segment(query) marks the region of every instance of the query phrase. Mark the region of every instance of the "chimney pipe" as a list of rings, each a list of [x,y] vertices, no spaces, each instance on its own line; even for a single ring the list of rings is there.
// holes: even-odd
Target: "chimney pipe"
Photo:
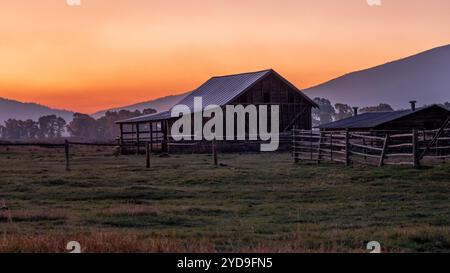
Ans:
[[[411,110],[414,111],[416,111],[416,105],[417,101],[410,101],[411,106]]]
[[[358,116],[358,113],[359,107],[354,107],[353,106],[354,116]]]

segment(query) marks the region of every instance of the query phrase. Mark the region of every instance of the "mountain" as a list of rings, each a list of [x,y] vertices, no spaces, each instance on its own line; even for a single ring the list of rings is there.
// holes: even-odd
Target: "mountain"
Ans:
[[[351,73],[316,86],[303,91],[312,98],[320,97],[329,99],[333,103],[344,103],[354,106],[367,106],[376,105],[380,103],[388,103],[396,109],[405,108],[409,106],[409,101],[414,100],[418,101],[419,105],[438,103],[442,103],[450,101],[450,45],[436,48],[409,57],[364,70]]]
[[[151,108],[156,110],[159,112],[167,111],[168,110],[186,96],[189,92],[182,94],[178,95],[174,95],[156,99],[127,106],[109,109],[100,111],[90,115],[95,118],[99,118],[104,115],[108,111],[114,111],[127,110],[132,111],[137,110],[141,111],[145,109]]]
[[[37,121],[41,116],[50,115],[55,115],[61,117],[65,119],[68,124],[73,118],[73,112],[64,110],[53,109],[45,106],[34,103],[25,103],[13,100],[6,99],[4,98],[0,98],[0,124],[3,124],[5,120],[7,120],[11,118],[21,120],[31,119]]]

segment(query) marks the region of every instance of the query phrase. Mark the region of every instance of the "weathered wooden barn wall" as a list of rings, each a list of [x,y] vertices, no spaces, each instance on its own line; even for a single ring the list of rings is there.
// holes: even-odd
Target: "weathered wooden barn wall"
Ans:
[[[311,114],[312,106],[310,102],[306,100],[304,96],[298,92],[288,84],[274,75],[271,75],[259,82],[249,90],[234,100],[231,104],[238,105],[246,105],[250,104],[259,105],[280,105],[280,131],[286,131],[292,129],[293,126],[303,129],[308,130],[312,128],[312,121]]]

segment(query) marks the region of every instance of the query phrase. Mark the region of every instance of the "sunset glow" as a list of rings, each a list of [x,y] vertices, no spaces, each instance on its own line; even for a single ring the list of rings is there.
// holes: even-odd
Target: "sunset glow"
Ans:
[[[125,105],[192,90],[211,76],[274,68],[300,88],[305,88],[355,70],[366,68],[411,55],[435,47],[450,43],[450,0],[383,0],[381,7],[370,7],[365,0],[334,1],[330,0],[173,0],[82,0],[81,7],[71,7],[63,0],[0,0],[0,97],[39,103],[53,107],[89,113],[106,108]]]

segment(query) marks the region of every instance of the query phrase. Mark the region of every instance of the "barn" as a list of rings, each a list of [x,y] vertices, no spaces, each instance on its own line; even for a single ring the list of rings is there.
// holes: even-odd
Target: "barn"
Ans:
[[[345,130],[354,131],[410,131],[414,129],[419,130],[431,130],[440,129],[446,121],[450,114],[449,110],[439,105],[432,105],[419,108],[416,109],[415,102],[411,102],[411,109],[388,112],[379,112],[358,114],[356,109],[354,116],[331,123],[320,125],[319,128],[322,131],[341,131]]]
[[[309,98],[291,83],[275,71],[271,69],[267,70],[240,74],[213,77],[182,99],[177,105],[185,105],[193,109],[194,98],[202,97],[203,106],[214,105],[224,108],[229,105],[240,105],[244,106],[253,105],[257,107],[265,106],[269,108],[274,105],[279,106],[279,125],[280,135],[288,135],[290,131],[294,127],[307,130],[312,129],[312,120],[311,113],[313,107],[318,107],[316,103]],[[123,144],[135,143],[139,147],[141,143],[150,142],[152,150],[157,150],[168,151],[168,144],[172,143],[171,128],[177,118],[171,117],[171,111],[165,111],[160,113],[119,121],[120,131],[120,139]],[[227,135],[228,131],[223,133]]]

